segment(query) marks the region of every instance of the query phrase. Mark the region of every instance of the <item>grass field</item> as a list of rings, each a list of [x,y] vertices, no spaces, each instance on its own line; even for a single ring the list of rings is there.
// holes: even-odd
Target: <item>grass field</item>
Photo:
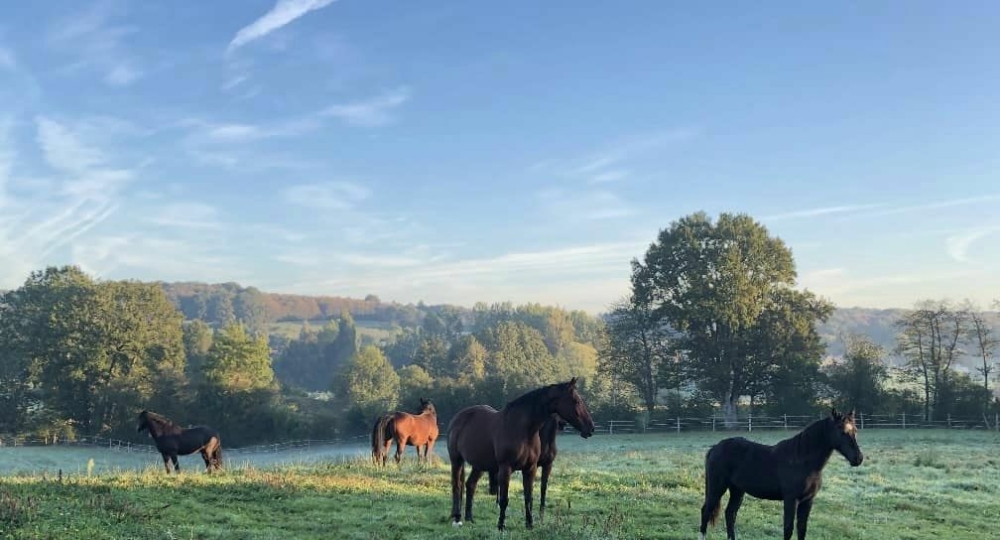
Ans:
[[[427,468],[416,465],[410,448],[401,469],[375,470],[364,457],[367,450],[356,446],[274,454],[228,455],[227,472],[211,477],[202,473],[193,457],[181,462],[187,471],[180,476],[165,476],[156,455],[120,454],[104,449],[0,448],[0,538],[173,539],[357,538],[455,539],[530,538],[585,540],[603,538],[695,539],[703,490],[703,453],[723,434],[701,433],[676,435],[598,436],[588,440],[566,435],[559,440],[560,450],[550,488],[550,507],[543,522],[537,523],[538,488],[536,483],[536,530],[525,531],[519,476],[512,483],[507,533],[496,532],[497,511],[482,482],[476,504],[477,521],[456,530],[449,525],[450,497],[446,458]],[[967,431],[865,431],[858,436],[867,460],[854,470],[838,454],[830,461],[810,522],[809,539],[977,540],[997,537],[1000,524],[1000,435]],[[781,538],[781,503],[747,498],[740,513],[738,533],[742,540]],[[752,433],[753,439],[772,443],[787,433]],[[723,526],[710,531],[709,538],[725,538]],[[86,473],[86,460],[96,460],[91,477]],[[61,484],[55,477],[58,466],[65,472]]]

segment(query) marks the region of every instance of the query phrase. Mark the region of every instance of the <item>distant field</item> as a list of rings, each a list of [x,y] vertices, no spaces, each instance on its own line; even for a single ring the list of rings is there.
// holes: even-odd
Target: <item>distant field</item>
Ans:
[[[181,464],[189,471],[179,477],[163,475],[156,455],[122,456],[105,449],[0,448],[0,525],[2,538],[197,538],[201,539],[340,538],[459,539],[532,538],[585,540],[606,538],[695,539],[703,493],[703,462],[705,450],[722,434],[698,433],[677,435],[597,436],[586,441],[572,435],[563,436],[550,490],[550,510],[534,531],[525,531],[519,476],[512,484],[507,533],[501,536],[495,530],[497,511],[482,481],[476,503],[477,521],[455,530],[449,525],[450,497],[446,459],[429,468],[415,465],[411,447],[401,469],[377,470],[367,462],[364,447],[343,447],[254,456],[233,456],[225,473],[211,477],[200,472],[192,458]],[[1000,435],[968,431],[863,431],[859,437],[867,458],[862,466],[852,470],[838,454],[831,459],[810,522],[809,539],[953,540],[994,538],[1000,515]],[[739,538],[746,540],[781,538],[781,503],[747,498],[740,513]],[[787,433],[752,433],[752,438],[771,443]],[[60,484],[54,481],[53,466],[74,472]],[[86,477],[85,460],[91,457],[101,464],[91,478]],[[724,526],[710,531],[709,538],[724,539]],[[133,470],[109,472],[120,462]]]
[[[388,325],[370,321],[355,321],[358,335],[363,339],[368,338],[377,343],[383,340],[390,340],[395,337],[398,332],[389,329]],[[280,335],[290,339],[295,339],[299,337],[303,324],[302,322],[278,322],[269,324],[269,334]],[[321,328],[329,321],[321,320],[308,322],[313,329]]]

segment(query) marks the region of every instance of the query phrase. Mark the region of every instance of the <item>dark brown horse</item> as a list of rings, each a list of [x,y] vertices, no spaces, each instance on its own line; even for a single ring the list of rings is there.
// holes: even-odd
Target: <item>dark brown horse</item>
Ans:
[[[529,392],[510,402],[499,411],[487,405],[472,406],[458,412],[449,424],[448,451],[451,463],[452,499],[452,517],[454,526],[462,526],[461,506],[463,487],[466,491],[465,520],[473,522],[472,507],[476,486],[483,473],[496,474],[499,509],[498,529],[503,530],[509,498],[508,493],[511,474],[515,469],[522,472],[525,508],[526,528],[533,528],[532,505],[532,493],[534,478],[541,454],[540,429],[556,413],[575,427],[584,439],[594,434],[594,424],[585,404],[576,390],[576,377],[569,382],[550,385]],[[472,466],[469,478],[465,480],[465,462]]]
[[[199,451],[205,463],[207,472],[222,469],[222,459],[221,438],[216,430],[202,426],[183,428],[162,415],[144,410],[138,416],[139,422],[137,432],[147,430],[153,439],[157,448],[162,456],[167,473],[171,473],[170,464],[172,460],[175,473],[180,472],[178,460],[178,455],[188,455]]]
[[[542,471],[541,478],[539,515],[540,521],[543,517],[546,504],[546,500],[548,481],[557,454],[556,439],[559,432],[563,431],[567,423],[554,413],[545,422],[539,432],[540,442],[540,452],[538,464]],[[496,472],[490,471],[488,475],[489,485],[489,494],[498,495],[498,484]]]
[[[439,434],[436,411],[434,406],[428,399],[420,398],[420,412],[416,415],[404,412],[397,412],[383,415],[378,419],[373,427],[372,438],[372,455],[376,464],[385,465],[389,448],[394,440],[397,446],[395,457],[396,464],[400,463],[404,446],[414,446],[417,453],[418,462],[427,461],[429,455]]]
[[[714,524],[719,512],[722,495],[728,490],[730,494],[725,514],[728,540],[734,540],[736,517],[745,493],[760,499],[784,501],[784,540],[791,540],[794,522],[797,517],[797,540],[805,540],[808,520],[814,498],[821,488],[822,471],[834,450],[844,456],[853,468],[863,464],[863,455],[857,443],[853,411],[845,416],[832,409],[830,416],[812,423],[796,435],[771,446],[761,444],[739,437],[722,440],[711,448],[706,454],[706,495],[701,514],[700,539],[704,540],[708,523]]]

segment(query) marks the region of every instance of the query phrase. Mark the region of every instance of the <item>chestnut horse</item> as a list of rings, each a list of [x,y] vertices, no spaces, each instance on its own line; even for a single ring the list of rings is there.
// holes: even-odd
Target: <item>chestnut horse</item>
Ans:
[[[595,427],[587,407],[577,391],[575,377],[568,382],[549,385],[529,392],[508,403],[499,411],[487,405],[472,406],[459,411],[448,425],[448,452],[451,463],[452,505],[453,526],[462,526],[461,501],[464,487],[466,491],[465,521],[473,522],[472,506],[476,486],[483,473],[497,474],[499,517],[497,524],[498,529],[504,530],[510,480],[513,470],[522,472],[526,525],[529,529],[533,527],[532,504],[533,484],[541,453],[540,429],[555,413],[575,427],[584,439],[593,435]],[[472,466],[469,478],[465,480],[465,462]]]
[[[808,520],[814,499],[821,487],[822,471],[834,450],[844,456],[853,468],[863,463],[863,454],[857,442],[853,411],[844,416],[834,409],[827,418],[815,421],[794,436],[771,446],[750,441],[742,437],[724,439],[712,447],[706,454],[706,491],[702,513],[699,539],[704,540],[708,524],[715,522],[720,509],[722,495],[729,490],[729,500],[725,511],[727,539],[734,540],[736,516],[745,494],[767,500],[782,500],[784,504],[784,540],[791,540],[794,522],[797,517],[797,540],[805,540]]]
[[[395,457],[396,464],[401,462],[404,446],[414,446],[417,453],[418,462],[427,461],[430,453],[439,434],[436,411],[434,406],[428,399],[420,398],[420,412],[416,415],[404,412],[396,412],[383,415],[378,419],[373,427],[372,440],[372,454],[376,465],[385,465],[389,448],[394,440],[397,446]]]

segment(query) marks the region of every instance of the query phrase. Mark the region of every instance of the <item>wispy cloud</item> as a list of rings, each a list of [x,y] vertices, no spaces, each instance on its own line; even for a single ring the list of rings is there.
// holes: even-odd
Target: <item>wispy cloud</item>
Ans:
[[[606,308],[609,301],[628,289],[627,261],[641,254],[647,243],[637,241],[561,247],[532,251],[516,251],[493,256],[443,261],[435,261],[430,253],[352,257],[358,266],[349,271],[350,278],[318,279],[292,285],[287,289],[305,292],[338,291],[342,294],[363,294],[376,290],[381,297],[412,301],[425,297],[438,302],[472,303],[470,299],[529,301],[546,301],[563,304],[570,303],[596,312]]]
[[[929,210],[958,207],[1000,201],[1000,193],[987,194],[971,197],[939,200],[930,202],[911,205],[901,205],[889,207],[878,211],[861,213],[860,217],[874,217]]]
[[[611,192],[602,190],[583,192],[559,189],[547,189],[538,193],[537,196],[545,212],[552,215],[568,221],[613,219],[633,215],[636,211],[617,195]]]
[[[131,169],[113,167],[111,158],[103,151],[83,142],[82,137],[64,123],[49,117],[40,116],[35,121],[35,140],[47,165],[53,172],[53,179],[39,182],[31,178],[11,178],[13,155],[9,150],[9,139],[0,140],[0,224],[0,253],[5,261],[14,261],[0,268],[0,287],[15,286],[28,272],[50,261],[49,256],[62,248],[76,246],[82,238],[119,211],[121,207],[121,189],[133,176]],[[17,184],[21,194],[17,201],[11,201],[9,189],[12,182]]]
[[[369,189],[361,185],[345,181],[336,181],[332,182],[296,185],[287,189],[285,193],[286,201],[295,205],[313,208],[331,210],[348,210],[353,208],[360,202],[368,198],[372,194]]]
[[[266,13],[252,23],[240,29],[228,44],[227,54],[253,41],[261,38],[281,28],[312,11],[320,9],[332,4],[335,0],[277,0],[274,6]]]
[[[325,116],[335,117],[351,125],[366,127],[375,127],[387,124],[393,121],[392,111],[405,103],[410,99],[411,93],[408,87],[402,86],[395,89],[384,92],[370,99],[335,105],[329,107],[323,110],[321,114]]]
[[[585,181],[594,184],[606,183],[623,180],[632,174],[630,170],[625,169],[621,166],[630,161],[639,159],[656,150],[697,138],[701,132],[692,128],[678,128],[652,132],[626,138],[607,144],[602,148],[580,157],[563,159],[548,158],[534,163],[527,168],[529,172]]]
[[[862,205],[849,205],[822,207],[799,210],[765,216],[760,219],[763,221],[776,221],[805,218],[816,217],[838,214],[855,213],[864,210],[882,207],[884,205],[876,204],[866,204]]]
[[[136,57],[124,44],[127,37],[138,32],[135,27],[124,25],[116,25],[111,22],[114,16],[109,3],[104,2],[95,4],[89,9],[64,18],[53,25],[46,36],[49,46],[62,53],[73,56],[77,59],[64,68],[70,72],[82,69],[89,69],[101,73],[104,81],[110,86],[125,86],[131,84],[143,76],[143,72]]]
[[[974,242],[993,234],[1000,232],[1000,225],[991,225],[970,229],[948,237],[946,240],[947,252],[949,256],[957,262],[966,263],[970,262],[969,253],[970,249]]]
[[[153,217],[147,219],[150,223],[161,226],[188,229],[220,229],[222,225],[219,219],[217,210],[213,206],[195,202],[181,202],[164,205]]]

